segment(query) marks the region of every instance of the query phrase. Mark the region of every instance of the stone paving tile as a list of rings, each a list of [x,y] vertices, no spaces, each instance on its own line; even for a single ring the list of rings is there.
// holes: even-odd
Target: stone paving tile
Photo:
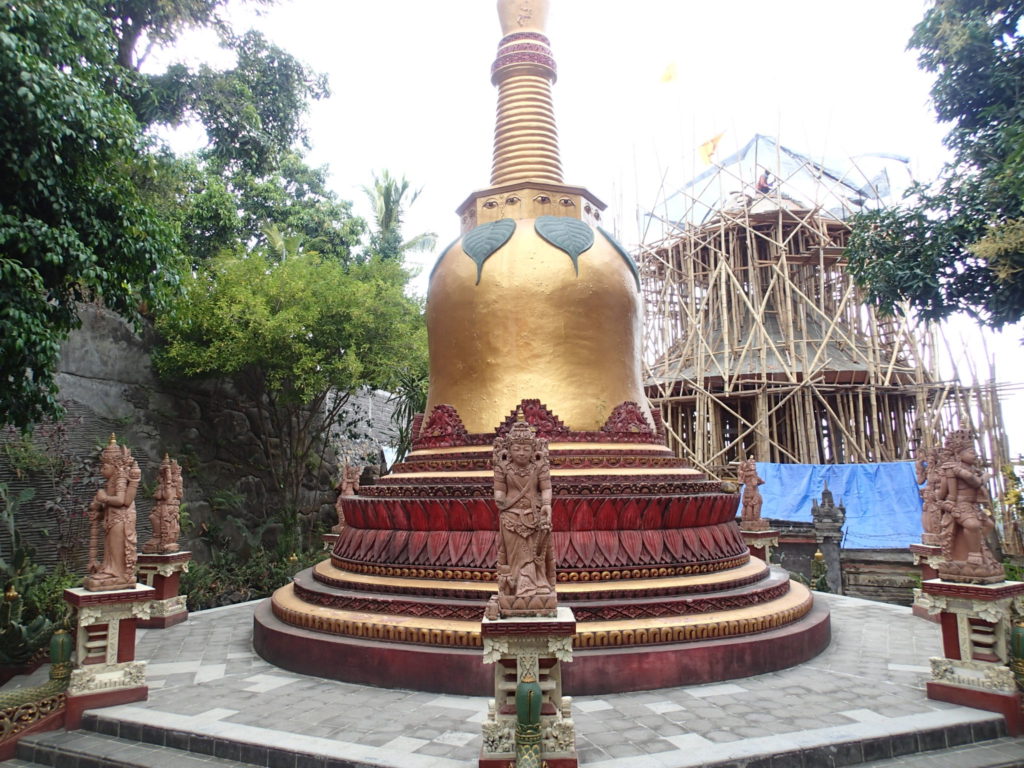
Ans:
[[[653,691],[573,698],[581,761],[589,768],[680,768],[713,759],[749,761],[753,756],[794,753],[800,765],[800,750],[836,742],[837,737],[866,744],[861,756],[894,754],[889,733],[911,733],[931,722],[990,723],[992,715],[926,699],[927,659],[941,650],[938,626],[911,616],[908,608],[825,595],[833,617],[833,643],[821,655],[801,667],[728,682]],[[146,702],[99,711],[100,716],[123,716],[184,731],[191,727],[249,736],[282,746],[302,739],[338,756],[358,754],[386,765],[446,766],[467,765],[476,760],[481,745],[480,728],[487,699],[373,688],[302,676],[266,664],[251,651],[253,603],[192,614],[187,622],[164,630],[148,630],[138,639],[137,658],[150,661],[154,685]]]

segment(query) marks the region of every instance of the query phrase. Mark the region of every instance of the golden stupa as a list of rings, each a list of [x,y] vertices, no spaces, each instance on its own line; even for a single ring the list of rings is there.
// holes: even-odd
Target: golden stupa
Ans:
[[[641,379],[641,304],[636,264],[598,224],[605,205],[584,189],[564,185],[551,93],[556,76],[555,63],[543,32],[548,9],[542,0],[503,0],[498,5],[503,37],[491,75],[499,91],[490,187],[472,194],[459,208],[463,237],[443,254],[430,278],[427,308],[431,377],[426,414],[439,404],[453,405],[469,433],[492,432],[524,398],[538,398],[573,431],[598,431],[619,403],[635,402],[650,419]]]
[[[328,559],[301,573],[255,611],[254,646],[265,659],[290,670],[359,683],[476,695],[493,694],[493,672],[482,662],[481,618],[496,585],[499,518],[493,495],[492,445],[523,418],[550,446],[552,546],[557,573],[558,601],[575,612],[574,660],[562,671],[566,693],[591,694],[708,682],[778,669],[809,659],[829,643],[829,612],[805,588],[751,554],[736,521],[737,488],[703,476],[668,450],[659,411],[651,411],[641,385],[641,302],[636,264],[599,224],[604,205],[585,189],[564,185],[550,91],[557,72],[543,28],[549,4],[543,0],[498,0],[503,35],[491,75],[499,90],[491,186],[471,195],[459,208],[462,234],[440,257],[430,279],[427,310],[431,385],[426,410],[414,420],[412,452],[376,483],[338,500],[344,521]]]

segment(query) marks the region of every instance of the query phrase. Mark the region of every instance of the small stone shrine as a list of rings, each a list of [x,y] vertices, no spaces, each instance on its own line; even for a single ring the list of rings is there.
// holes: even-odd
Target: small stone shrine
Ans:
[[[66,728],[78,728],[84,709],[145,700],[149,694],[145,679],[145,663],[135,661],[135,637],[137,620],[148,619],[156,589],[136,583],[136,519],[135,496],[142,474],[128,448],[117,445],[116,436],[112,435],[101,455],[101,472],[107,483],[97,493],[87,509],[92,523],[89,573],[83,581],[83,587],[64,590],[65,601],[76,611],[75,663],[68,688]],[[96,557],[100,523],[104,531],[104,556],[101,563]]]
[[[737,472],[739,481],[743,486],[743,490],[740,525],[741,534],[753,557],[757,557],[766,563],[770,562],[771,552],[779,543],[780,531],[770,529],[769,522],[761,517],[763,498],[758,487],[764,484],[764,480],[757,474],[756,461],[752,455],[746,460],[740,461]]]
[[[480,768],[533,767],[574,768],[578,765],[570,698],[562,696],[561,662],[571,661],[575,621],[571,609],[557,606],[556,583],[551,534],[551,483],[547,441],[536,438],[536,430],[524,421],[522,412],[506,436],[495,439],[492,462],[494,499],[499,512],[500,537],[497,565],[498,594],[490,598],[481,627],[485,663],[494,663],[494,693],[483,728],[484,741],[479,762]]]
[[[931,488],[925,489],[924,498],[932,505],[925,514],[937,515],[937,534],[943,557],[938,564],[938,578],[923,580],[921,589],[915,591],[915,609],[939,617],[944,657],[931,659],[932,678],[927,685],[928,698],[1003,713],[1010,735],[1024,734],[1021,694],[1010,666],[1010,640],[1013,623],[1024,615],[1024,582],[1007,582],[1002,567],[994,558],[985,538],[993,528],[985,474],[978,468],[972,433],[960,429],[947,437],[940,465],[932,454],[932,468],[924,473]]]
[[[840,551],[843,537],[842,529],[845,522],[845,507],[841,504],[835,504],[833,494],[825,483],[820,500],[812,500],[811,512],[818,551],[816,555],[821,554],[825,570],[824,576],[830,592],[834,594],[842,594],[842,577]]]

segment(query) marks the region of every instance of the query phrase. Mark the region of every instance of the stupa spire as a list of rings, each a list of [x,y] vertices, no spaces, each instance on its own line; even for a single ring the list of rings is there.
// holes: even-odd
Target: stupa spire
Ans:
[[[563,182],[557,132],[550,86],[556,79],[556,67],[548,38],[544,35],[549,5],[548,0],[498,0],[498,12],[503,34],[492,69],[492,81],[499,89],[495,131],[491,184],[497,186],[528,180],[558,184]]]

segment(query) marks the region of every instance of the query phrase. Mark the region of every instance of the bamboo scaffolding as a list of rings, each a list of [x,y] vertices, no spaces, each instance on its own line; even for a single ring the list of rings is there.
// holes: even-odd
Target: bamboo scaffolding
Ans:
[[[645,306],[645,364],[649,398],[661,409],[671,448],[703,471],[718,477],[732,476],[734,463],[753,453],[761,461],[828,464],[914,460],[924,450],[940,444],[946,432],[963,427],[975,430],[982,454],[992,468],[994,499],[1002,495],[1005,483],[998,468],[1011,462],[998,398],[1007,385],[998,384],[992,367],[982,376],[972,367],[967,377],[954,364],[952,380],[943,380],[938,367],[940,345],[949,359],[955,358],[939,327],[902,318],[879,317],[847,273],[843,254],[850,229],[843,219],[854,210],[825,210],[824,204],[800,202],[785,195],[786,185],[801,169],[785,174],[777,168],[775,188],[760,194],[731,167],[721,167],[688,196],[682,191],[686,214],[667,236],[641,246],[638,260]],[[1011,511],[1000,510],[1008,552],[1019,551],[1021,523]],[[818,172],[823,201],[844,180]],[[710,211],[701,200],[717,185],[724,204]]]

